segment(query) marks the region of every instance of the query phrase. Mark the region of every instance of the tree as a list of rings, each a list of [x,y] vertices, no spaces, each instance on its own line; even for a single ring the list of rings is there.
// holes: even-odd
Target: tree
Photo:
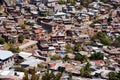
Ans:
[[[86,7],[87,6],[94,0],[80,0],[81,4]]]
[[[29,73],[31,74],[31,78],[29,78],[28,73],[27,69],[26,71],[25,69],[24,74],[25,75],[22,80],[39,80],[39,75],[36,74],[35,68],[31,69],[29,69]]]
[[[112,17],[113,16],[109,16],[107,20],[109,23],[113,20]]]
[[[31,76],[32,74],[31,79],[32,80],[39,80],[39,77],[36,73],[35,68],[33,68],[31,72]]]
[[[0,38],[0,44],[4,44],[5,43],[5,39],[1,37]]]
[[[97,52],[99,53],[95,53],[91,54],[90,59],[93,60],[103,60],[104,55],[102,54],[104,53]]]
[[[20,51],[19,47],[17,47],[17,48],[11,45],[10,44],[10,48],[8,50],[13,52],[14,53],[19,53]]]
[[[50,59],[53,60],[59,60],[61,57],[57,54],[53,55],[50,55]]]
[[[55,79],[53,80],[60,80],[62,75],[62,73],[60,72],[55,75]]]
[[[101,0],[101,2],[108,2],[110,0]]]
[[[108,76],[109,78],[109,80],[120,80],[120,72],[116,73],[118,72],[109,72]]]
[[[65,57],[63,57],[63,61],[65,61],[65,62],[71,59],[69,57],[68,55],[65,55]]]
[[[75,60],[77,60],[83,62],[87,62],[88,61],[86,56],[85,55],[77,54],[75,56]]]
[[[48,69],[42,77],[42,80],[52,80],[54,76],[53,72],[50,72]]]
[[[44,66],[45,65],[41,64],[36,65],[40,68],[44,68]]]
[[[73,49],[71,45],[70,44],[66,44],[65,47],[65,51],[68,53],[72,53],[73,51]]]
[[[6,21],[3,21],[2,24],[4,27],[8,24],[7,23]]]
[[[25,24],[32,26],[34,26],[35,23],[33,22],[28,22]]]
[[[100,42],[105,45],[109,45],[110,44],[110,40],[106,34],[102,32],[98,32],[93,38],[94,39],[99,39]]]
[[[59,0],[58,3],[61,4],[65,4],[65,1],[63,0]]]
[[[72,3],[70,4],[75,5],[75,0],[67,0],[67,3]]]
[[[120,36],[118,37],[117,37],[113,43],[114,46],[116,47],[120,47]]]
[[[26,73],[25,69],[21,67],[14,67],[15,71],[22,72],[24,72],[24,75]]]
[[[20,24],[19,26],[23,29],[25,29],[26,25],[24,24]]]
[[[18,39],[19,43],[23,43],[24,39],[24,35],[22,34],[21,33],[18,37]]]
[[[22,80],[29,80],[28,75],[28,71],[26,69],[24,72],[24,76]]]
[[[72,73],[70,73],[69,76],[69,80],[72,80]]]
[[[52,70],[51,73],[48,69],[42,77],[42,80],[60,80],[62,75],[62,73],[58,73],[55,75]]]
[[[80,44],[76,44],[73,49],[73,51],[79,52],[81,49],[81,45]]]
[[[82,77],[90,77],[91,70],[90,67],[91,65],[92,64],[88,63],[80,69],[80,73]]]

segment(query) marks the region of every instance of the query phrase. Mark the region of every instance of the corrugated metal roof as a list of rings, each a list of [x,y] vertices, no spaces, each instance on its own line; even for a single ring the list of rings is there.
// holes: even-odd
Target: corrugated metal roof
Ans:
[[[14,55],[11,51],[0,50],[0,59],[3,60],[4,60]]]

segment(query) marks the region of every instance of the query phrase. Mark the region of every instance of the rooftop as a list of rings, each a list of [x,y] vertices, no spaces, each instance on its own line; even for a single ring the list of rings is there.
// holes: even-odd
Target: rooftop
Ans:
[[[7,59],[8,58],[13,56],[14,54],[10,51],[0,50],[0,59],[3,60]]]

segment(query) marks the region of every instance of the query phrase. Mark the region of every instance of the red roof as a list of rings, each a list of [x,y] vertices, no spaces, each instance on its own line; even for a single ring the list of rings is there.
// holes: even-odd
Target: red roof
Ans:
[[[35,33],[42,33],[42,31],[37,29],[38,30],[34,30]]]
[[[105,61],[101,60],[93,60],[93,62],[97,65],[101,64]]]
[[[52,63],[51,65],[50,63],[50,67],[55,67],[56,65],[56,63]]]

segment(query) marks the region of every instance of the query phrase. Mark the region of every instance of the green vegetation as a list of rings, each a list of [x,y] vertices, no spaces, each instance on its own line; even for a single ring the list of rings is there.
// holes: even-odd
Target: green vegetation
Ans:
[[[0,16],[2,16],[2,13],[0,13]]]
[[[28,75],[28,73],[26,69],[24,72],[24,76],[22,80],[29,80]]]
[[[100,23],[102,22],[102,19],[96,19],[98,20],[95,19],[90,25],[90,27],[95,27],[95,25],[93,24]]]
[[[24,35],[22,34],[21,33],[18,37],[18,41],[19,43],[23,43],[24,39]]]
[[[116,47],[120,47],[120,36],[118,37],[117,37],[113,43],[114,46]]]
[[[77,60],[83,62],[87,62],[88,60],[88,59],[85,55],[77,54],[75,56],[75,60]]]
[[[90,77],[91,70],[90,67],[91,65],[92,64],[88,63],[80,69],[80,73],[82,77]]]
[[[61,4],[65,4],[65,1],[63,0],[59,0],[58,3]]]
[[[103,53],[97,52],[99,53],[95,53],[91,54],[90,59],[93,60],[103,60],[103,56],[104,58]]]
[[[24,71],[24,76],[22,80],[39,80],[39,75],[36,74],[35,68],[31,69],[29,71],[25,70]],[[28,73],[32,74],[31,75],[31,77],[28,76]]]
[[[1,37],[0,38],[0,44],[4,44],[5,43],[5,39]]]
[[[65,62],[70,60],[69,56],[67,55],[66,54],[64,58],[63,56],[63,61],[65,61]]]
[[[4,45],[4,49],[7,50],[8,50],[14,53],[17,53],[21,51],[19,48],[20,47],[13,46],[12,44],[6,43]]]
[[[31,80],[39,80],[39,75],[36,74],[35,68],[33,68],[32,70],[31,68],[31,73],[29,73],[33,76],[31,76]]]
[[[67,0],[67,3],[70,3],[71,5],[75,5],[75,0]]]
[[[20,52],[20,51],[19,47],[13,46],[12,44],[6,43],[4,45],[4,49],[8,50],[14,53],[16,53]]]
[[[81,50],[81,45],[80,44],[76,44],[73,49],[73,51],[78,52]]]
[[[40,64],[38,64],[39,69],[40,68],[44,68],[44,65]]]
[[[113,20],[112,17],[113,16],[109,16],[107,20],[109,23]]]
[[[19,47],[17,47],[17,48],[12,45],[9,46],[11,47],[7,50],[14,52],[12,53],[19,53],[20,51]]]
[[[94,1],[92,0],[80,0],[81,4],[86,7],[87,6],[92,2]]]
[[[103,3],[110,1],[108,0],[101,0],[101,2],[105,2]]]
[[[7,23],[6,21],[3,21],[2,24],[4,27],[8,24]]]
[[[20,67],[14,67],[15,71],[24,72],[25,71],[24,68]]]
[[[109,80],[120,80],[120,71],[118,72],[111,72],[108,74]]]
[[[110,44],[110,40],[106,34],[102,32],[98,32],[93,38],[94,39],[98,39],[101,43],[105,45],[109,45]]]
[[[50,59],[53,60],[59,60],[61,57],[59,55],[55,54],[56,55],[50,55]]]
[[[61,79],[62,73],[61,72],[56,74],[54,74],[52,70],[51,73],[48,69],[42,77],[42,80],[60,80]]]
[[[27,25],[23,24],[18,25],[23,29],[25,29],[25,26]]]
[[[72,73],[70,73],[69,76],[69,80],[73,80],[72,77]]]
[[[65,51],[68,53],[72,53],[73,51],[73,49],[71,45],[70,44],[66,44],[65,47]]]
[[[35,23],[33,22],[27,22],[26,24],[30,26],[34,26]]]

